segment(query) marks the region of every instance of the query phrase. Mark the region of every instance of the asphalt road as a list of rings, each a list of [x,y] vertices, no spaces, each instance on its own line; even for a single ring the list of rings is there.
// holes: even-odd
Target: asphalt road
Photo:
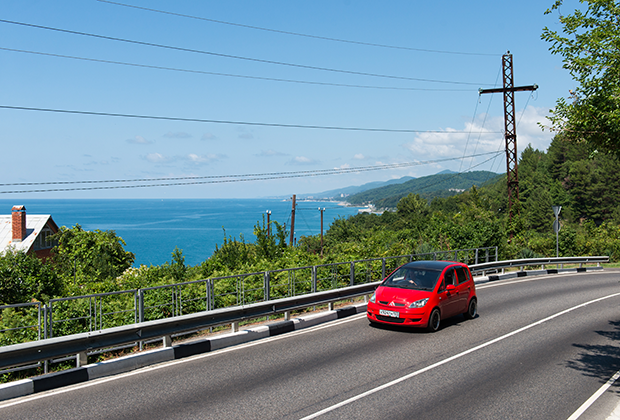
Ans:
[[[461,316],[443,322],[440,330],[433,334],[396,328],[374,328],[360,315],[311,328],[195,357],[162,364],[130,373],[0,403],[0,418],[5,419],[274,419],[557,419],[566,420],[620,368],[620,271],[607,270],[603,272],[537,277],[500,281],[478,286],[479,316],[466,322]],[[620,384],[616,383],[581,417],[605,419],[620,400]]]

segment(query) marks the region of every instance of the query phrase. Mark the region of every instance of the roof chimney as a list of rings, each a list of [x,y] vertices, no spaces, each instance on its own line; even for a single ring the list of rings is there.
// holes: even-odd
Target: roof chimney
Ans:
[[[20,242],[25,239],[27,234],[26,229],[26,211],[25,206],[14,206],[12,209],[12,238],[13,242]]]

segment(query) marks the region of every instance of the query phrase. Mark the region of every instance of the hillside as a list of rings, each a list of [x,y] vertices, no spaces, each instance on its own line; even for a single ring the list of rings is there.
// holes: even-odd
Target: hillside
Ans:
[[[311,193],[297,194],[297,199],[336,200],[340,200],[345,197],[372,189],[378,188],[390,185],[399,184],[415,179],[414,177],[406,176],[397,179],[393,179],[386,181],[376,181],[367,183],[362,185],[345,187],[316,193]],[[286,199],[291,196],[279,196],[274,198]]]
[[[410,193],[419,194],[420,196],[429,200],[436,197],[448,197],[459,193],[469,189],[474,185],[481,186],[495,181],[503,175],[486,171],[477,171],[459,174],[455,173],[442,173],[419,178],[412,179],[401,184],[389,185],[364,191],[347,197],[347,202],[353,205],[363,205],[368,203],[372,203],[378,208],[395,208],[399,200]]]

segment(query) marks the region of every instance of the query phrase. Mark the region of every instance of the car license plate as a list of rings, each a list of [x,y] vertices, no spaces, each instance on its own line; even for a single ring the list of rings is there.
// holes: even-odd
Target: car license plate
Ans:
[[[380,309],[379,314],[380,312],[380,315],[392,317],[397,318],[399,318],[399,312]]]

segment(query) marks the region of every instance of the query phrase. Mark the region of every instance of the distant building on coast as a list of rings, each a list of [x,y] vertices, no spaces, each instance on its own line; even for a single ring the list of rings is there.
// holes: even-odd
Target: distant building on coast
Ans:
[[[51,250],[55,244],[50,237],[59,230],[51,215],[32,215],[26,216],[26,210],[25,206],[14,206],[11,211],[11,215],[0,215],[0,254],[5,252],[9,249],[20,251],[30,254],[34,254],[39,258],[44,259],[51,256]]]

